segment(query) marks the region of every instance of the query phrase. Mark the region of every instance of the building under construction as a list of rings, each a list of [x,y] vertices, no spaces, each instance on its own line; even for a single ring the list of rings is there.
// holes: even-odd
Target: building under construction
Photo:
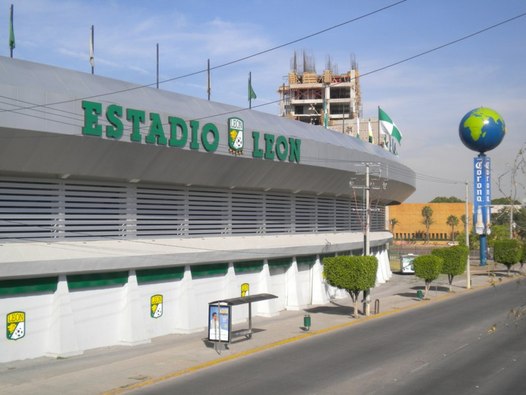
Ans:
[[[359,129],[366,136],[368,124],[364,124],[364,130],[359,126],[362,113],[362,108],[358,67],[355,59],[351,60],[350,70],[343,74],[338,73],[337,66],[333,64],[328,57],[325,69],[321,75],[316,73],[314,58],[303,52],[302,57],[299,62],[296,52],[291,60],[291,70],[288,75],[288,85],[284,84],[278,89],[281,97],[280,104],[280,111],[282,116],[312,124],[325,126],[327,128],[347,134],[356,135]]]

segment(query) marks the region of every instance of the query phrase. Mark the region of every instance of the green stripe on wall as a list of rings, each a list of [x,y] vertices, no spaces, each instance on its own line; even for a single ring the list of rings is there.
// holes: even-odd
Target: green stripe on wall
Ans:
[[[199,278],[215,276],[226,275],[228,270],[228,263],[220,263],[218,264],[192,265],[191,268],[192,279]]]
[[[315,264],[316,260],[316,256],[315,255],[311,255],[309,256],[300,256],[296,257],[296,261],[298,265],[308,265],[312,266]]]
[[[161,268],[147,269],[137,270],[136,272],[137,280],[139,284],[175,280],[181,280],[184,276],[184,266],[176,266],[178,267]]]
[[[336,253],[326,253],[324,254],[320,254],[320,260],[324,259],[322,258],[331,257],[335,257],[336,255]]]
[[[71,275],[67,275],[68,286],[70,290],[75,289],[82,289],[100,287],[108,287],[118,285],[125,285],[128,281],[128,271],[123,271],[121,272],[97,273],[83,274]]]
[[[270,259],[268,260],[269,268],[285,267],[286,268],[292,264],[292,258],[290,257],[286,258]]]
[[[47,277],[43,278],[32,278],[22,279],[0,280],[0,295],[11,295],[33,293],[53,293],[56,291],[58,282],[58,277]]]
[[[256,272],[260,272],[263,268],[264,261],[262,260],[254,260],[256,261],[235,262],[234,265],[234,269],[236,274],[241,273]]]

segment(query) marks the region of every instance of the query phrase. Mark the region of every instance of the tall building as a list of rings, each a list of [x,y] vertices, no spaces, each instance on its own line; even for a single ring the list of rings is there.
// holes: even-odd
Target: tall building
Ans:
[[[362,134],[367,133],[367,123],[360,125],[360,118],[362,114],[359,73],[356,60],[352,60],[350,70],[342,74],[338,73],[337,66],[328,59],[323,73],[316,74],[314,58],[303,52],[301,62],[298,62],[298,55],[294,53],[291,63],[291,69],[288,75],[288,84],[284,84],[279,88],[280,98],[280,111],[282,116],[311,124],[324,126],[328,128],[345,134],[356,135],[358,127]]]

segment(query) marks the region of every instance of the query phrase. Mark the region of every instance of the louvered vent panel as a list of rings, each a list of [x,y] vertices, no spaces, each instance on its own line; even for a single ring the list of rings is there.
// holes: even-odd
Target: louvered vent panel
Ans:
[[[363,207],[364,207],[361,202],[354,200],[352,200],[350,204],[351,206],[351,230],[360,232],[363,231],[364,227],[364,214]]]
[[[316,197],[312,196],[296,196],[295,201],[295,232],[299,233],[316,232]]]
[[[335,209],[335,200],[330,198],[318,197],[317,201],[318,205],[317,217],[318,221],[318,232],[326,232],[335,231],[336,226]]]
[[[363,202],[351,199],[285,194],[154,185],[138,185],[126,183],[114,183],[8,178],[0,178],[0,239],[22,239],[111,238],[216,236],[234,234],[272,234],[345,231],[362,231],[364,223],[364,209]],[[385,207],[379,206],[376,211],[374,204],[371,216],[371,231],[385,230]]]
[[[187,194],[186,190],[179,188],[159,188],[138,186],[136,198],[137,199],[136,212],[137,223],[136,228],[137,236],[186,236],[188,233],[188,227],[185,212],[186,211],[185,204]]]
[[[371,215],[371,231],[381,231],[386,229],[385,222],[385,207],[379,206],[373,206],[373,209]]]
[[[232,202],[231,213],[232,234],[260,234],[264,233],[264,202],[263,195],[259,193],[253,193],[233,192],[231,199]]]
[[[349,200],[340,199],[336,199],[335,203],[336,205],[336,231],[349,231],[351,228],[351,206]]]
[[[60,237],[61,230],[60,211],[60,186],[58,182],[2,180],[0,178],[0,239],[33,238],[55,238]]]
[[[229,215],[228,192],[224,191],[208,190],[189,190],[189,196],[188,206],[189,236],[203,235],[220,235],[229,233]]]
[[[266,233],[287,233],[291,232],[292,226],[292,211],[291,196],[287,195],[273,194],[267,194],[265,197],[265,225]]]
[[[126,202],[127,190],[126,186],[84,183],[66,183],[64,190],[65,238],[89,238],[112,237],[121,238],[126,236]]]

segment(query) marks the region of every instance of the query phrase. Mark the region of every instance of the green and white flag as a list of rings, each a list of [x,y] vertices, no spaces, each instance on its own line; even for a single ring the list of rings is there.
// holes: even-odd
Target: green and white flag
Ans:
[[[379,119],[380,127],[383,133],[387,134],[398,141],[401,145],[402,134],[400,131],[388,115],[378,106],[379,114]]]
[[[253,89],[251,81],[251,73],[249,73],[248,88],[248,100],[250,101],[257,98],[255,91]]]

